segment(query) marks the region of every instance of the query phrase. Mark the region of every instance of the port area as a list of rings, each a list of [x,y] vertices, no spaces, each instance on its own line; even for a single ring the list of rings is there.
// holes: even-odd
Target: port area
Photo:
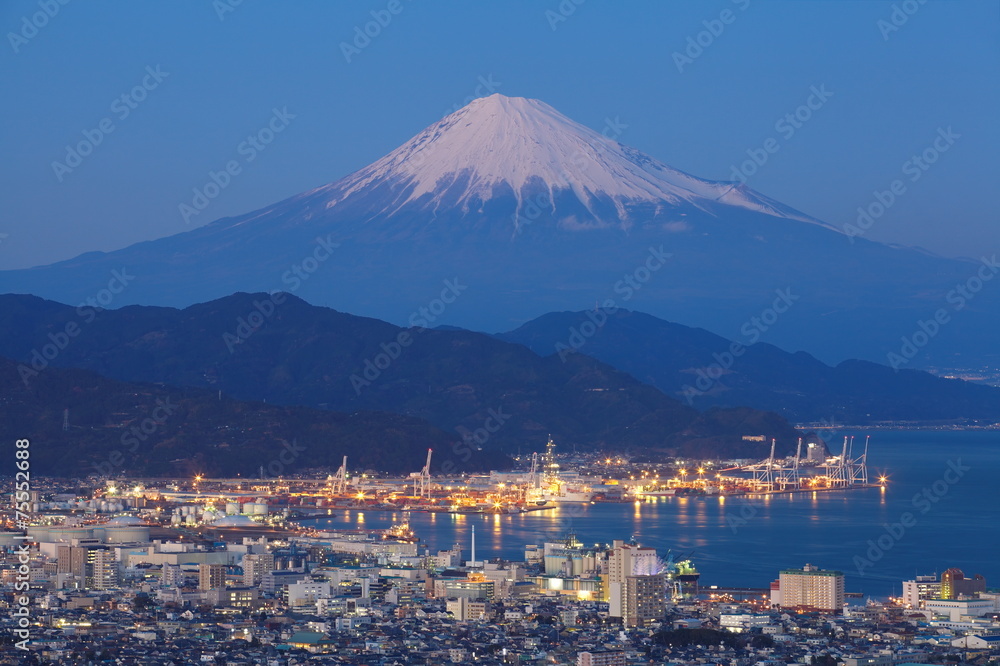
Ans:
[[[402,505],[391,503],[356,503],[351,502],[342,504],[332,503],[323,508],[311,508],[304,506],[299,506],[287,520],[298,521],[327,517],[334,514],[337,510],[344,511],[376,511],[396,513],[424,512],[433,513],[478,514],[511,515],[556,508],[556,503],[547,503],[543,505],[528,505],[506,504],[499,507],[456,506],[434,505]]]
[[[757,490],[738,491],[729,493],[712,495],[696,495],[703,497],[721,496],[724,497],[757,497],[775,495],[812,494],[817,493],[850,491],[879,488],[883,490],[886,488],[885,484],[870,484],[855,484],[846,486],[836,487],[796,488],[779,489],[763,491]]]
[[[180,479],[163,484],[163,480],[147,480],[159,488],[153,496],[168,502],[198,504],[214,518],[239,515],[262,518],[278,510],[284,519],[296,521],[333,515],[338,511],[428,512],[432,513],[514,515],[551,509],[567,504],[650,502],[658,499],[743,498],[811,494],[887,487],[888,477],[883,473],[869,477],[868,459],[869,439],[855,447],[854,438],[845,437],[838,454],[832,456],[825,445],[799,442],[794,456],[777,457],[773,439],[767,459],[710,461],[631,462],[622,456],[559,456],[550,437],[544,453],[537,452],[516,461],[521,469],[454,476],[431,475],[432,451],[428,451],[424,468],[401,477],[388,477],[373,473],[349,474],[346,456],[338,470],[325,475],[304,475],[279,479],[207,478],[197,474],[192,481]],[[189,507],[168,517],[172,525],[198,523],[197,509]],[[110,505],[118,493],[116,481],[109,479],[102,503]],[[248,527],[228,518],[217,527]]]

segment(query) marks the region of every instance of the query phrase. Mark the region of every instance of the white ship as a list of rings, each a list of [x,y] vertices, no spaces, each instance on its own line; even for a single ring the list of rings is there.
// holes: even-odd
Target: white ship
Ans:
[[[560,503],[588,503],[592,501],[595,492],[578,473],[573,472],[567,473],[561,471],[554,457],[554,443],[550,435],[546,448],[541,474],[534,468],[535,487],[529,494],[529,501]]]

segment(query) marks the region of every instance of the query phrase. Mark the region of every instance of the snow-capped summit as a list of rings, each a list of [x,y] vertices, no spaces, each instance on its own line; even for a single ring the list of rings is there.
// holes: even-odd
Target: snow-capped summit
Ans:
[[[506,209],[509,223],[516,226],[528,207],[543,212],[563,228],[631,228],[634,224],[679,222],[690,208],[710,213],[719,205],[743,208],[775,216],[816,223],[813,219],[736,183],[703,180],[678,170],[573,121],[539,100],[493,94],[476,100],[430,126],[381,159],[343,179],[307,194],[321,196],[328,208],[354,206],[356,198],[365,198],[362,214],[369,219],[409,212],[480,214]],[[371,192],[379,192],[377,201],[370,198]]]
[[[767,330],[768,341],[813,351],[832,361],[854,356],[884,361],[887,343],[912,333],[914,324],[973,270],[967,264],[859,239],[851,244],[845,234],[739,184],[699,179],[572,121],[541,101],[495,95],[474,101],[434,123],[381,159],[332,183],[239,216],[220,219],[187,232],[106,253],[90,253],[49,267],[0,272],[3,291],[35,294],[67,303],[83,303],[105,289],[112,271],[133,270],[137,279],[114,300],[115,307],[132,303],[185,306],[241,291],[287,291],[313,303],[413,326],[461,325],[481,330],[505,330],[547,311],[626,307],[747,340],[748,322],[778,297],[795,302],[794,311]],[[994,354],[1000,304],[986,292],[974,302],[983,316],[969,313],[928,345],[944,367],[969,354]],[[692,368],[712,360],[691,358]],[[390,379],[377,390],[395,390]]]

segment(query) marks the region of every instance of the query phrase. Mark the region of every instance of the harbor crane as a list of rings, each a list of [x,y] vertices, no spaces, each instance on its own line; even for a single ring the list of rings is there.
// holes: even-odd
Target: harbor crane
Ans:
[[[817,466],[824,474],[815,477],[805,474],[801,457],[802,441],[800,437],[794,458],[775,459],[775,440],[772,439],[770,454],[765,460],[741,467],[742,471],[751,473],[753,486],[762,491],[796,489],[804,489],[815,479],[825,479],[826,487],[841,488],[856,486],[867,486],[869,482],[867,459],[870,437],[866,437],[863,454],[855,458],[853,452],[853,437],[845,436],[840,454]]]
[[[418,496],[422,498],[426,498],[430,496],[431,477],[430,472],[432,453],[432,449],[428,449],[427,457],[425,465],[419,472],[413,472],[409,474],[414,483],[414,496]]]
[[[341,466],[332,477],[328,479],[330,487],[331,493],[335,495],[341,495],[346,494],[347,488],[347,456],[345,455]]]

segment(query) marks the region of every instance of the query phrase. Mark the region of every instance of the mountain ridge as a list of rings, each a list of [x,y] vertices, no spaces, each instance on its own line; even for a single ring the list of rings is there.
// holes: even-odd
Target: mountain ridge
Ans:
[[[732,336],[779,289],[793,288],[803,298],[766,333],[766,340],[780,346],[802,348],[831,364],[854,357],[882,363],[929,316],[945,304],[948,292],[974,275],[976,265],[854,238],[738,184],[698,179],[570,121],[542,103],[490,97],[474,101],[370,165],[333,182],[239,216],[220,219],[190,231],[103,254],[90,253],[46,267],[0,273],[0,291],[32,294],[75,304],[102,292],[113,270],[130,269],[137,277],[110,303],[186,306],[238,292],[290,291],[311,302],[400,324],[435,295],[444,279],[460,279],[471,287],[437,322],[478,330],[506,330],[547,312],[580,309],[612,296],[612,285],[641,261],[648,246],[664,246],[673,258],[631,300],[615,304]],[[913,366],[967,367],[987,364],[999,356],[990,332],[1000,326],[1000,290],[985,290],[909,362]],[[481,132],[508,151],[494,163],[480,143],[466,145]],[[515,139],[494,136],[508,121],[524,131]],[[513,164],[514,181],[500,180],[499,165]],[[336,247],[317,260],[318,240]],[[284,281],[290,270],[312,267],[294,280]],[[525,121],[514,106],[531,113]]]
[[[453,471],[485,471],[491,466],[507,466],[510,461],[492,452],[478,452],[476,456],[455,456],[463,445],[455,436],[418,419],[389,413],[366,412],[346,413],[235,400],[214,390],[114,381],[91,371],[72,368],[48,367],[25,383],[17,362],[0,356],[0,435],[9,440],[24,438],[45,444],[32,449],[32,472],[60,476],[192,476],[196,474],[256,478],[262,466],[268,478],[297,473],[308,468],[336,469],[346,454],[353,469],[371,469],[402,474],[421,467],[428,447],[437,451],[436,469],[450,460]]]
[[[46,367],[30,368],[38,350],[56,366],[86,369],[121,382],[160,382],[174,386],[221,390],[236,399],[348,412],[383,411],[421,419],[486,449],[511,452],[520,447],[542,449],[549,433],[564,443],[592,449],[656,449],[706,453],[743,452],[742,435],[748,432],[778,437],[782,447],[792,447],[798,433],[780,417],[749,409],[713,410],[702,413],[605,364],[583,356],[564,361],[540,357],[526,347],[478,333],[417,328],[404,329],[385,322],[314,306],[288,294],[269,317],[252,315],[268,297],[263,294],[237,294],[181,310],[137,305],[99,312],[90,324],[82,324],[77,309],[26,296],[0,296],[0,355],[19,360],[24,368],[43,375]],[[242,344],[228,345],[227,338],[246,323]],[[504,416],[502,428],[485,429],[499,414]],[[66,333],[72,323],[82,329],[74,336]]]
[[[695,407],[745,405],[777,413],[794,422],[824,422],[862,425],[888,421],[931,422],[962,422],[978,420],[1000,424],[1000,388],[938,377],[916,370],[900,370],[863,360],[849,359],[830,367],[804,351],[788,352],[767,343],[742,344],[704,330],[662,320],[646,313],[623,310],[608,315],[576,351],[607,363]],[[521,343],[540,354],[565,354],[572,350],[563,342],[585,322],[594,321],[584,312],[548,313],[512,331],[497,334],[501,339]]]

